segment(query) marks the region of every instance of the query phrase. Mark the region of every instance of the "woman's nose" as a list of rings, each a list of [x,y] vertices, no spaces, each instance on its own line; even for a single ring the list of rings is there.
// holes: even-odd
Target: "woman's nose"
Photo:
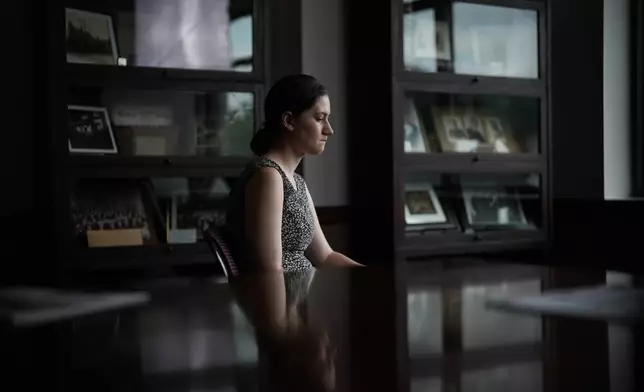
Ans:
[[[326,124],[328,125],[324,127],[323,132],[324,135],[328,135],[329,136],[334,134],[333,128],[332,128],[330,124]]]

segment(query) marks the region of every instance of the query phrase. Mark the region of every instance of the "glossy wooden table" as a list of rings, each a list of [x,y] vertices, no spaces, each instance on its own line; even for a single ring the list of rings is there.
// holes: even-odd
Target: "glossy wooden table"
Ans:
[[[564,270],[558,279],[556,269],[515,264],[496,264],[473,260],[439,260],[429,263],[406,264],[395,270],[384,268],[318,271],[314,274],[293,276],[273,275],[252,276],[232,285],[213,278],[183,278],[123,283],[110,289],[142,290],[150,294],[150,302],[140,307],[88,316],[36,328],[2,331],[4,382],[19,385],[6,390],[113,391],[247,391],[330,390],[332,386],[339,391],[531,391],[602,390],[636,388],[638,380],[614,379],[621,374],[640,375],[636,372],[619,373],[619,367],[636,367],[631,351],[610,344],[606,322],[512,313],[488,308],[485,300],[491,296],[536,294],[549,287],[595,284],[601,281],[602,273]]]

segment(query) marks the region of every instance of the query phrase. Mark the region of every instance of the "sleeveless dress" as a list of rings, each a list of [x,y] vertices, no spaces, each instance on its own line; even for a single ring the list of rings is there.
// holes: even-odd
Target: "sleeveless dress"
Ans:
[[[264,167],[274,168],[282,176],[284,195],[281,233],[282,249],[282,266],[285,272],[306,271],[312,269],[312,264],[306,257],[304,253],[311,243],[314,235],[314,218],[310,208],[304,179],[298,174],[294,174],[297,189],[295,189],[282,169],[276,162],[264,157],[258,157],[248,164],[236,182],[229,196],[229,201],[226,219],[225,231],[230,243],[231,250],[240,270],[253,268],[252,261],[246,252],[248,248],[245,237],[245,229],[244,225],[245,217],[245,186],[252,175]]]

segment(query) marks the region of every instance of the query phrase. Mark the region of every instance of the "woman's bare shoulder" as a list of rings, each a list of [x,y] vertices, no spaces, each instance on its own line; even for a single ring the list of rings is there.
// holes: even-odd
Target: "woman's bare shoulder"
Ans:
[[[270,195],[283,197],[283,182],[280,173],[275,168],[267,167],[259,167],[250,177],[246,185],[246,196],[256,199],[262,197],[270,196]]]

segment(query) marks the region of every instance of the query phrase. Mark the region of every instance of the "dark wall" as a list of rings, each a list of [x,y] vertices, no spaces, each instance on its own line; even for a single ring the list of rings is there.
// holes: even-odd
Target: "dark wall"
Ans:
[[[4,19],[0,26],[4,40],[3,57],[5,104],[2,105],[2,150],[0,154],[2,177],[2,185],[0,209],[0,216],[5,220],[8,216],[29,212],[34,208],[34,143],[35,139],[34,128],[34,117],[36,113],[34,106],[34,72],[33,27],[30,2],[8,2],[6,14],[11,16]]]
[[[49,220],[43,209],[40,199],[46,195],[38,189],[41,180],[37,179],[36,170],[46,157],[48,139],[46,134],[47,130],[39,122],[47,116],[43,106],[39,103],[44,97],[44,90],[38,95],[37,86],[42,84],[44,79],[37,80],[36,64],[46,62],[46,55],[36,51],[36,41],[44,42],[42,27],[38,28],[34,15],[33,0],[10,2],[4,5],[7,16],[0,25],[1,33],[4,38],[3,57],[3,80],[4,102],[1,106],[2,130],[2,137],[0,157],[0,168],[2,184],[0,194],[0,248],[3,253],[0,264],[0,285],[28,275],[29,267],[25,260],[37,246],[39,242],[36,237],[47,238]]]

